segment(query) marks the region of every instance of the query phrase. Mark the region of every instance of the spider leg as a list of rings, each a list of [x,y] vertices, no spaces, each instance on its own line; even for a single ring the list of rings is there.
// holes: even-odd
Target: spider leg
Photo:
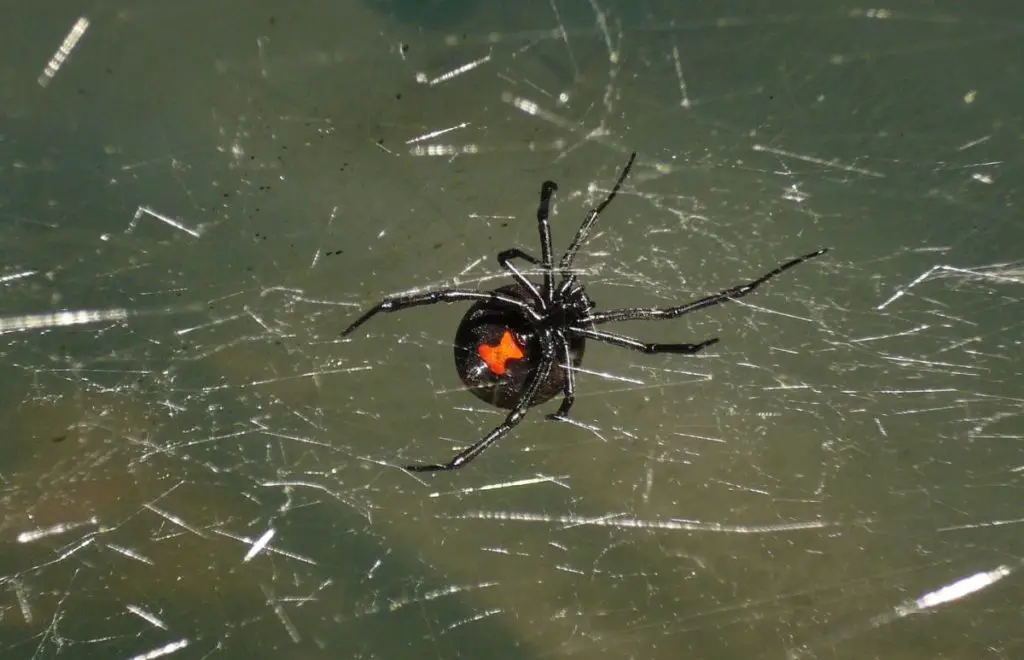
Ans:
[[[386,298],[370,309],[352,323],[341,332],[341,336],[346,336],[378,313],[391,313],[414,307],[444,302],[451,303],[469,301],[486,301],[494,303],[499,303],[516,308],[529,318],[539,322],[542,317],[531,306],[521,300],[497,293],[451,289],[443,289],[412,294],[400,295]]]
[[[463,467],[503,437],[522,421],[542,383],[547,380],[555,361],[554,349],[549,331],[540,335],[543,354],[536,371],[516,405],[510,412],[502,423],[474,444],[460,452],[447,463],[433,464],[408,465],[403,468],[411,472],[430,472],[455,470]]]
[[[546,415],[546,419],[557,421],[565,421],[574,402],[575,396],[575,367],[573,366],[570,346],[567,338],[563,332],[557,332],[556,337],[565,376],[565,382],[563,390],[563,399],[557,411],[553,413]]]
[[[500,266],[505,269],[518,284],[530,292],[533,298],[542,309],[546,309],[548,305],[541,293],[536,287],[535,284],[525,277],[511,261],[513,259],[522,259],[533,265],[540,265],[541,261],[529,254],[517,248],[501,251],[496,257]]]
[[[551,300],[552,293],[554,288],[553,251],[549,218],[551,199],[558,186],[554,181],[546,181],[541,185],[540,198],[537,213],[538,227],[541,250],[541,264],[543,271],[543,296],[545,300]]]
[[[616,196],[634,164],[637,153],[633,152],[615,184],[602,202],[588,213],[572,241],[560,260],[559,269],[563,278],[567,278],[576,254],[588,236],[592,228],[598,219],[600,214],[611,202]]]
[[[675,318],[685,314],[741,298],[751,293],[761,285],[785,271],[803,262],[826,253],[829,248],[823,248],[785,262],[768,273],[753,281],[732,287],[721,292],[680,306],[668,308],[628,308],[595,313],[581,319],[580,324],[601,324],[609,322],[627,320],[658,320]]]
[[[646,343],[631,337],[609,332],[577,327],[571,327],[571,333],[615,346],[630,349],[649,354],[662,353],[685,354],[694,354],[718,342],[719,338],[715,337],[696,344],[686,343],[661,344],[657,343]]]
[[[498,254],[498,259],[499,263],[502,267],[506,267],[508,262],[509,261],[514,258],[522,259],[533,265],[541,265],[542,261],[531,255],[517,248],[504,250]]]

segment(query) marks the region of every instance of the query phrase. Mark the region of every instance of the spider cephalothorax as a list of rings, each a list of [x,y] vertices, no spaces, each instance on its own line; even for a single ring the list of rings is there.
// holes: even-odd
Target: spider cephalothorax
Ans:
[[[410,471],[442,471],[463,467],[518,424],[530,408],[562,394],[562,403],[549,419],[566,419],[574,402],[576,369],[581,365],[586,339],[647,353],[694,354],[719,341],[717,337],[697,343],[652,344],[595,327],[612,321],[669,319],[743,297],[787,269],[827,252],[826,247],[789,260],[757,279],[680,306],[668,308],[626,308],[598,312],[572,268],[573,260],[602,212],[618,194],[636,159],[634,152],[606,198],[586,216],[558,264],[554,263],[549,221],[551,198],[558,186],[552,181],[543,182],[537,214],[541,252],[540,259],[516,248],[499,252],[497,260],[515,282],[489,291],[442,289],[385,298],[341,332],[345,337],[376,314],[442,302],[473,302],[457,328],[454,346],[456,369],[467,388],[483,401],[511,411],[498,427],[445,463],[405,466]],[[537,267],[544,281],[537,283],[527,278],[511,260],[518,259]]]

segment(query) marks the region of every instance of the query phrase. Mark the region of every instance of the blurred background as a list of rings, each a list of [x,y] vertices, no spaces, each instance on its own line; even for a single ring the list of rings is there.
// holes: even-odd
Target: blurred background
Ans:
[[[22,658],[844,659],[1023,658],[1024,448],[1024,226],[1020,219],[1024,117],[1024,10],[1016,3],[894,2],[885,9],[798,0],[688,3],[616,0],[257,2],[147,1],[5,3],[0,36],[0,656]],[[551,216],[556,249],[563,248],[635,149],[635,169],[575,262],[601,307],[676,305],[760,276],[784,260],[826,245],[832,252],[791,270],[743,301],[665,322],[636,322],[607,327],[652,341],[722,341],[699,356],[646,355],[590,343],[570,424],[544,421],[557,399],[538,410],[464,471],[412,476],[397,466],[448,459],[503,418],[463,389],[452,360],[452,337],[466,306],[437,305],[378,317],[344,340],[338,332],[385,294],[441,286],[490,289],[509,282],[493,256],[506,247],[538,252],[535,214],[541,181],[560,183]]]

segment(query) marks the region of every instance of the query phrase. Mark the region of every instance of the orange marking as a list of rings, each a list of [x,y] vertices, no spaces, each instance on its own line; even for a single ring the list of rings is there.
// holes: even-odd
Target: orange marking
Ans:
[[[493,373],[499,376],[504,375],[506,368],[506,364],[508,360],[524,358],[524,353],[510,331],[506,329],[497,345],[479,344],[477,351],[479,356]]]

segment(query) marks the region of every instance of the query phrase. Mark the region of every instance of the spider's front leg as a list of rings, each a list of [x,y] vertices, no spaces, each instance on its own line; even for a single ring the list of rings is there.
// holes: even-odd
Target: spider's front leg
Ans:
[[[505,269],[518,284],[529,292],[536,303],[542,309],[548,308],[548,302],[533,282],[528,279],[510,260],[515,259],[521,259],[532,265],[544,267],[542,261],[518,248],[514,248],[501,251],[496,257],[500,266]]]
[[[510,260],[517,258],[522,259],[533,265],[542,265],[542,261],[518,248],[512,248],[500,252],[497,257],[498,262],[503,268],[510,269]]]
[[[827,253],[829,248],[821,248],[814,251],[795,258],[783,263],[764,275],[752,281],[734,286],[720,292],[683,305],[667,308],[629,308],[605,311],[594,313],[582,319],[584,323],[595,325],[618,321],[635,320],[663,320],[672,319],[696,311],[739,299],[755,291],[762,285],[789,269],[806,261]]]
[[[541,257],[540,264],[543,270],[543,290],[545,299],[549,299],[554,288],[553,251],[549,218],[550,212],[551,198],[558,188],[557,184],[552,181],[544,181],[541,187],[540,198],[537,213],[538,229],[541,251]]]

